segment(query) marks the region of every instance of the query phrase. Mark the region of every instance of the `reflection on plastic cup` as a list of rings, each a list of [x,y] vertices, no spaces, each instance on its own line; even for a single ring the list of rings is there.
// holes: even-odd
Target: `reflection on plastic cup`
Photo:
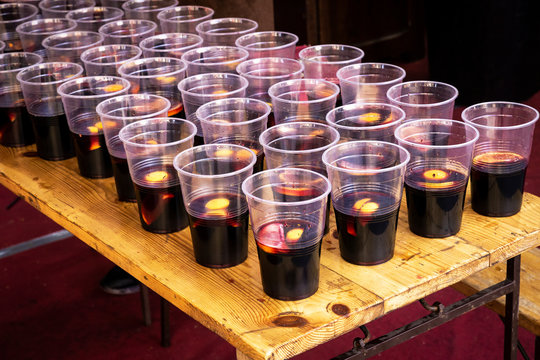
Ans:
[[[267,31],[263,32],[257,32],[244,35],[238,38],[235,43],[237,47],[247,50],[251,59],[256,58],[277,57],[294,59],[296,45],[298,41],[298,37],[294,34],[285,32],[271,31]]]
[[[228,18],[220,18],[207,20],[197,25],[196,28],[197,33],[204,39],[204,46],[235,46],[235,42],[237,38],[243,35],[254,32],[258,27],[258,22],[249,19],[232,17]]]
[[[188,33],[197,34],[196,27],[198,24],[212,18],[214,10],[208,7],[191,5],[186,6],[180,6],[163,10],[159,13],[157,17],[160,23],[162,33]]]

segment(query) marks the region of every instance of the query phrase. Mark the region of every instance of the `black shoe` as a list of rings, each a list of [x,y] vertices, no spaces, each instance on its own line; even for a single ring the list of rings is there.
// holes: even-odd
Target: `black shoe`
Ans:
[[[123,295],[136,293],[140,291],[140,285],[139,281],[118,266],[115,266],[107,273],[100,283],[100,287],[107,293],[115,295]]]

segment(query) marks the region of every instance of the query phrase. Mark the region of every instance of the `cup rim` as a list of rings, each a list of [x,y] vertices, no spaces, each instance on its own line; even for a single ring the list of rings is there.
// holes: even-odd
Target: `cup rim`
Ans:
[[[198,5],[182,5],[177,7],[164,9],[158,13],[157,18],[161,21],[176,23],[186,23],[206,20],[212,17],[215,11],[212,8]],[[165,13],[174,11],[174,12],[185,9],[190,10],[194,8],[198,9],[211,10],[205,16],[198,18],[176,21],[165,18]]]
[[[420,119],[408,121],[400,125],[395,129],[394,133],[395,139],[409,146],[418,148],[433,149],[453,149],[462,147],[466,147],[472,145],[477,141],[479,137],[479,133],[477,129],[473,126],[469,124],[462,121],[453,120],[449,119],[438,119],[431,118],[427,119]],[[401,136],[398,135],[400,130],[405,127],[417,124],[423,123],[425,122],[447,122],[456,125],[462,125],[468,128],[473,130],[474,135],[473,139],[468,140],[459,144],[449,145],[435,145],[419,144],[402,139]]]
[[[163,76],[174,75],[181,73],[186,71],[187,65],[180,59],[172,57],[150,57],[146,58],[140,58],[133,60],[128,61],[122,64],[117,70],[119,75],[123,77],[129,78],[144,79],[150,79]],[[168,63],[175,62],[182,68],[162,73],[151,75],[135,75],[126,73],[125,71],[128,65],[135,65],[137,66],[141,64],[148,63],[152,62],[152,61]]]
[[[46,62],[44,63],[40,63],[24,69],[17,74],[17,79],[21,84],[30,85],[47,85],[60,84],[73,79],[77,78],[84,72],[84,68],[80,64],[67,62]],[[35,82],[22,79],[22,75],[26,72],[36,69],[53,67],[55,66],[61,66],[65,68],[72,68],[77,69],[76,73],[67,78],[59,80],[54,81],[42,82]]]
[[[326,124],[313,122],[303,121],[295,121],[293,122],[288,122],[277,124],[272,127],[267,129],[260,134],[259,138],[259,142],[264,149],[268,148],[277,153],[288,154],[305,154],[319,152],[324,151],[330,147],[334,146],[336,144],[340,141],[340,135],[338,131],[330,125]],[[311,149],[301,150],[294,150],[278,149],[269,145],[266,141],[263,141],[263,137],[273,131],[277,131],[281,127],[286,127],[284,126],[302,127],[306,126],[310,126],[314,128],[318,126],[322,127],[329,130],[335,137],[329,144],[319,147]]]
[[[362,103],[351,103],[340,106],[333,109],[328,112],[326,116],[326,121],[330,126],[346,130],[377,130],[392,126],[399,122],[402,122],[406,118],[406,114],[404,110],[395,105],[390,104],[386,103],[374,102],[366,102]],[[396,120],[389,123],[372,126],[349,126],[341,125],[335,122],[331,122],[329,119],[330,116],[334,114],[338,111],[347,107],[352,108],[357,108],[369,105],[373,106],[386,107],[390,107],[391,110],[394,110],[400,113],[400,117]]]
[[[44,18],[40,19],[36,19],[25,22],[21,24],[16,27],[16,32],[21,34],[28,35],[34,35],[42,37],[44,36],[53,35],[59,33],[72,31],[77,28],[77,23],[73,20],[65,18]],[[32,26],[36,24],[49,23],[61,23],[63,22],[68,23],[69,27],[61,30],[47,31],[42,31],[38,33],[32,32],[25,30],[21,30],[25,27]]]
[[[222,178],[234,176],[244,172],[255,165],[257,158],[256,154],[250,149],[246,147],[240,145],[224,143],[215,143],[211,144],[207,144],[201,145],[184,150],[175,156],[173,163],[174,168],[180,173],[185,176],[201,178],[207,179],[216,178]],[[194,174],[186,171],[179,167],[178,163],[183,156],[189,156],[185,154],[193,151],[204,150],[219,147],[229,147],[236,148],[239,150],[247,150],[251,153],[252,157],[250,163],[241,169],[230,172],[223,174],[213,174],[209,175],[205,174]]]
[[[101,65],[113,65],[129,61],[138,59],[142,54],[142,50],[138,46],[127,44],[110,44],[108,45],[102,45],[91,48],[84,51],[81,55],[81,61],[86,64]],[[113,62],[101,63],[93,61],[86,58],[95,51],[99,52],[111,48],[109,49],[120,48],[125,48],[136,51],[137,55],[130,58],[126,60],[122,60]]]
[[[112,120],[121,121],[125,119],[136,119],[142,116],[141,120],[147,118],[156,118],[157,114],[158,114],[164,111],[169,111],[171,105],[170,101],[166,98],[162,96],[154,94],[142,93],[137,94],[126,94],[113,97],[102,101],[96,107],[96,113],[101,117],[105,117]],[[121,102],[127,98],[144,98],[146,99],[153,98],[161,100],[164,100],[166,105],[168,104],[168,107],[164,110],[159,110],[149,114],[136,116],[120,116],[105,114],[102,108],[110,103],[117,102]]]
[[[121,9],[113,7],[95,6],[89,7],[81,8],[69,11],[65,16],[66,19],[70,19],[82,24],[106,23],[110,21],[114,21],[115,20],[120,19],[124,16],[124,12]],[[87,13],[94,12],[96,9],[103,9],[102,13],[103,12],[108,11],[112,13],[112,17],[101,19],[74,19],[73,16],[80,13]]]
[[[406,71],[401,67],[393,64],[378,62],[370,62],[366,63],[360,63],[348,65],[339,69],[336,73],[336,76],[340,82],[343,82],[354,85],[360,84],[365,85],[386,85],[391,84],[397,81],[402,81],[406,75]],[[343,77],[343,73],[349,70],[354,69],[368,67],[376,65],[382,65],[382,67],[387,67],[395,69],[403,73],[398,77],[394,79],[386,81],[375,82],[363,83],[355,82]]]
[[[120,139],[125,145],[126,142],[130,146],[142,147],[151,148],[171,146],[180,144],[185,142],[193,138],[196,134],[197,129],[195,125],[191,122],[185,119],[169,117],[158,117],[156,118],[147,118],[135,121],[131,123],[124,126],[120,131],[118,135]],[[126,139],[126,132],[133,128],[156,122],[160,122],[165,120],[171,122],[178,122],[187,124],[192,130],[189,136],[175,141],[168,142],[164,144],[146,144],[136,143],[129,140],[132,138]]]
[[[54,2],[55,0],[43,0],[38,3],[38,7],[43,11],[44,10],[47,12],[53,13],[66,16],[65,15],[71,10],[58,10],[53,8],[47,7],[45,7],[45,3],[48,1],[50,4],[50,2]],[[85,0],[90,2],[88,3],[94,4],[86,7],[95,7],[96,5],[95,1],[93,0]]]
[[[505,101],[489,101],[487,102],[477,103],[466,108],[462,111],[461,116],[464,122],[478,128],[484,129],[505,130],[512,130],[521,128],[529,126],[535,123],[539,118],[539,112],[534,108],[528,105],[522,103]],[[505,126],[492,126],[479,124],[475,123],[471,120],[465,118],[464,114],[467,110],[471,110],[477,107],[484,106],[486,105],[506,105],[504,106],[510,105],[531,110],[535,115],[533,119],[522,124],[517,125]],[[492,115],[497,116],[497,113]]]
[[[98,75],[100,76],[91,76],[81,77],[73,79],[67,81],[58,87],[57,91],[59,95],[63,98],[74,99],[94,99],[105,98],[113,96],[117,96],[122,94],[130,89],[131,83],[126,79],[116,76]],[[109,93],[100,94],[92,95],[83,95],[69,94],[65,92],[65,88],[70,85],[74,83],[80,83],[85,81],[89,79],[107,79],[116,80],[122,82],[123,87],[121,90]]]
[[[211,98],[217,96],[213,94],[203,94],[195,93],[190,90],[183,89],[186,83],[197,80],[206,78],[210,79],[221,78],[221,79],[229,77],[238,78],[242,84],[241,84],[240,88],[234,90],[220,95],[221,96],[229,96],[240,92],[245,90],[249,85],[248,80],[241,76],[236,74],[226,73],[204,73],[202,74],[194,75],[186,78],[180,81],[177,86],[181,93],[201,98]]]
[[[301,61],[295,59],[275,57],[265,57],[259,58],[249,59],[241,63],[236,67],[236,71],[242,76],[247,78],[260,79],[277,79],[282,78],[286,80],[292,76],[296,76],[302,74],[304,70],[304,66]],[[255,64],[260,63],[265,61],[268,61],[272,63],[288,63],[298,65],[300,69],[288,74],[283,75],[271,76],[257,76],[245,73],[243,68]]]
[[[129,36],[141,36],[149,32],[157,30],[157,24],[151,20],[139,19],[124,19],[122,20],[117,20],[106,23],[99,28],[98,32],[105,36],[118,39],[125,38]],[[121,26],[127,24],[141,24],[150,26],[146,31],[135,34],[124,35],[124,34],[119,35],[115,34],[111,34],[106,32],[110,28],[116,26]]]
[[[11,23],[19,23],[23,24],[24,23],[32,20],[31,18],[36,16],[39,12],[39,11],[38,7],[32,4],[26,3],[7,2],[9,3],[4,3],[0,4],[0,9],[5,8],[15,8],[26,7],[32,10],[32,14],[25,16],[27,17],[10,20],[1,20],[0,23],[8,24]]]
[[[143,50],[153,51],[155,52],[166,53],[170,51],[185,49],[191,50],[193,47],[197,48],[203,43],[203,39],[199,35],[190,33],[163,33],[148,37],[144,39],[139,42],[139,47]],[[156,39],[171,38],[171,37],[180,39],[183,38],[192,38],[197,41],[195,43],[177,47],[165,49],[157,49],[147,46],[146,43],[150,42]]]
[[[69,31],[67,32],[63,32],[54,34],[47,37],[42,41],[42,45],[45,49],[62,50],[66,51],[73,50],[78,50],[83,49],[94,46],[103,42],[105,37],[103,35],[93,31]],[[93,36],[97,35],[97,41],[74,47],[65,48],[47,44],[57,38],[66,38],[71,35],[88,35]]]
[[[237,47],[231,46],[223,46],[209,46],[199,47],[186,51],[182,56],[182,60],[189,65],[204,66],[212,67],[210,66],[233,64],[239,62],[243,62],[249,57],[249,53],[245,50]],[[241,57],[237,59],[233,59],[221,62],[215,63],[201,63],[195,62],[191,60],[187,60],[187,56],[188,57],[194,54],[200,54],[210,50],[214,50],[235,51],[240,53]],[[201,43],[203,41],[201,37]]]
[[[244,49],[249,49],[255,51],[273,51],[277,50],[297,44],[299,40],[298,36],[292,33],[283,31],[258,31],[260,32],[255,32],[242,35],[235,40],[236,47]],[[242,41],[251,37],[254,37],[266,35],[274,35],[277,34],[281,34],[292,37],[292,41],[282,45],[273,47],[263,48],[250,48],[246,46],[241,44]]]
[[[251,175],[245,179],[242,183],[242,192],[248,197],[262,203],[283,206],[295,206],[308,204],[316,202],[328,197],[331,191],[331,183],[326,177],[321,174],[314,171],[301,168],[287,167],[282,167],[278,168],[264,170],[259,172]],[[313,198],[307,200],[303,200],[291,202],[284,202],[265,199],[259,197],[254,195],[247,191],[247,183],[256,177],[260,177],[268,173],[274,172],[277,173],[284,171],[297,171],[302,172],[309,173],[313,174],[322,179],[322,181],[326,183],[327,187],[323,194]]]
[[[385,141],[373,140],[356,140],[337,144],[328,149],[324,152],[322,156],[322,160],[326,167],[332,168],[334,170],[347,173],[353,175],[363,175],[375,173],[383,173],[397,170],[398,169],[406,167],[410,160],[411,156],[408,150],[401,145]],[[375,169],[348,169],[336,166],[328,162],[328,158],[330,151],[343,147],[352,146],[358,144],[381,144],[387,146],[394,147],[405,152],[406,156],[405,160],[396,165],[387,168]]]
[[[125,1],[122,5],[122,9],[124,12],[127,11],[135,11],[145,13],[158,13],[162,11],[170,8],[178,6],[178,0],[168,0],[172,2],[172,4],[161,8],[155,9],[147,9],[133,8],[129,8],[129,4],[130,5],[138,3],[143,3],[152,1],[154,0],[127,0],[129,1]]]
[[[340,92],[339,86],[329,81],[322,79],[314,79],[303,78],[299,79],[291,79],[282,81],[275,84],[271,86],[268,90],[268,94],[271,98],[273,102],[275,100],[283,103],[296,104],[302,103],[307,104],[313,104],[326,101],[333,98],[337,98]],[[335,91],[333,94],[319,99],[302,101],[298,100],[292,100],[284,99],[280,98],[275,94],[280,87],[288,86],[295,83],[318,83],[316,82],[324,84],[328,86]]]
[[[40,64],[43,62],[43,57],[36,53],[26,52],[9,52],[7,53],[0,53],[0,60],[5,59],[3,58],[24,57],[31,57],[29,58],[35,57],[36,62],[30,65],[13,69],[4,70],[0,69],[0,74],[18,73],[19,72],[23,70],[32,66]]]
[[[218,37],[228,36],[236,34],[246,34],[255,31],[258,27],[258,23],[255,21],[247,18],[237,17],[226,17],[224,18],[219,18],[206,20],[198,24],[195,29],[199,35],[202,34],[211,34],[212,37]],[[213,25],[221,23],[232,22],[230,21],[234,22],[251,24],[251,26],[247,29],[228,32],[218,33],[210,33],[206,30],[202,30],[205,26],[209,25]]]
[[[252,98],[243,97],[238,97],[234,98],[226,98],[214,100],[206,103],[199,107],[196,111],[196,116],[202,124],[203,123],[213,124],[213,120],[208,120],[207,117],[203,118],[204,117],[199,116],[201,109],[205,109],[209,107],[223,103],[232,103],[242,101],[242,103],[247,103],[251,102],[261,104],[265,109],[265,113],[262,115],[254,119],[244,121],[227,123],[220,124],[220,126],[231,126],[245,125],[258,122],[262,120],[265,116],[267,118],[272,110],[270,106],[264,101]]]
[[[447,83],[428,80],[415,80],[413,81],[403,82],[394,85],[387,90],[386,96],[390,101],[400,105],[400,106],[417,107],[428,107],[439,106],[447,104],[455,101],[455,100],[459,94],[458,89],[452,85]],[[450,88],[454,93],[451,98],[446,100],[434,103],[424,104],[412,104],[393,99],[389,95],[391,91],[400,87],[413,84],[430,84],[439,85]]]
[[[341,44],[323,44],[317,45],[309,46],[301,50],[298,54],[299,60],[313,63],[322,64],[340,65],[355,62],[360,60],[361,61],[365,55],[365,52],[361,49],[357,47],[349,45]],[[304,57],[304,55],[310,51],[314,51],[321,50],[329,48],[335,47],[337,46],[342,47],[348,49],[354,50],[359,52],[359,55],[353,58],[345,60],[337,61],[326,61],[314,60],[311,58]]]

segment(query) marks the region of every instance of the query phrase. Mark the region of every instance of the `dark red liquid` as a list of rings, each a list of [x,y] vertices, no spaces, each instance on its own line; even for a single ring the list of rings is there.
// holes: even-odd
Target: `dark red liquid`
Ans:
[[[16,107],[0,107],[0,144],[11,147],[19,147],[33,144],[35,140],[30,117],[25,106],[18,106]]]
[[[82,176],[89,178],[107,178],[113,176],[113,171],[110,156],[106,147],[105,138],[103,134],[85,135],[71,133],[74,141],[75,150],[77,157],[79,169]]]
[[[118,158],[111,155],[111,160],[114,177],[118,196],[120,201],[131,202],[135,202],[136,200],[135,192],[133,183],[130,175],[128,166],[127,159],[123,158]]]
[[[388,194],[371,192],[358,192],[349,194],[337,200],[334,209],[339,237],[340,251],[342,258],[351,263],[361,265],[374,265],[388,261],[394,256],[395,238],[398,220],[399,207],[389,212],[384,210],[396,203],[395,199]],[[372,204],[376,204],[380,207],[376,210],[368,207]],[[337,209],[350,209],[347,214]],[[368,204],[363,207],[357,204]]]
[[[139,213],[142,226],[145,230],[155,233],[169,233],[181,230],[188,226],[187,214],[183,202],[181,191],[180,184],[172,185],[168,185],[164,182],[164,187],[156,187],[160,185],[157,181],[152,187],[139,185],[134,183],[135,192],[139,209]],[[169,177],[177,179],[177,175],[173,167],[171,166],[165,169]],[[153,171],[150,167],[145,173],[150,173]]]
[[[195,135],[194,138],[194,142],[193,146],[197,146],[206,144],[204,142],[204,138],[203,136]]]
[[[256,162],[253,168],[253,173],[259,172],[263,170],[264,162],[264,153],[257,140],[240,139],[238,140],[232,139],[228,139],[223,143],[239,145],[243,146],[253,151],[256,155]]]
[[[310,238],[317,225],[299,221],[284,221],[266,224],[257,232],[256,239],[263,288],[266,294],[274,298],[282,300],[297,300],[306,298],[312,295],[317,291],[319,283],[321,239],[317,240],[314,244],[301,248],[294,248],[293,244],[287,240],[287,235],[291,230],[302,229],[302,237]]]
[[[525,159],[517,154],[505,153],[508,154],[506,163],[503,158],[499,163],[483,164],[478,164],[473,159],[473,165],[471,171],[471,198],[473,210],[482,215],[497,217],[510,216],[519,212],[521,208],[527,167],[527,163]],[[504,168],[508,169],[502,173],[501,172]]]
[[[55,116],[45,117],[30,115],[35,137],[36,145],[38,154],[42,159],[55,161],[67,159],[75,156],[75,153],[73,143],[65,114]]]
[[[188,213],[195,258],[198,263],[204,266],[215,268],[231,267],[241,263],[247,258],[248,244],[248,215],[247,206],[242,196],[226,193],[216,193],[211,195],[203,196],[193,199],[190,204],[191,213],[201,214],[197,216]],[[224,200],[228,201],[228,206],[216,209],[210,205],[214,201]],[[242,207],[247,209],[243,213],[236,215],[229,212]]]
[[[456,234],[460,229],[464,204],[467,178],[464,173],[446,169],[442,170],[448,174],[447,178],[438,182],[433,182],[427,181],[423,174],[426,169],[417,169],[406,177],[405,185],[408,211],[409,226],[411,231],[420,236],[431,238],[447,237]]]
[[[183,119],[187,119],[186,116],[183,105],[184,104],[178,103],[177,104],[172,106],[175,106],[170,108],[167,115],[169,117],[173,117]]]

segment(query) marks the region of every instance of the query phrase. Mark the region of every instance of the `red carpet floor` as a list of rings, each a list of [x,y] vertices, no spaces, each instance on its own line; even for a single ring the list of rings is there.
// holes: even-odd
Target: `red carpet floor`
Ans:
[[[98,286],[99,281],[112,265],[109,261],[77,239],[71,238],[0,260],[0,359],[179,359],[191,360],[200,359],[235,360],[235,350],[225,341],[175,308],[171,313],[172,347],[160,348],[159,299],[153,294],[151,298],[153,323],[149,328],[143,325],[138,295],[114,296],[103,293]],[[452,359],[461,360],[502,359],[503,339],[503,325],[496,314],[482,307],[435,330],[385,352],[373,358],[403,360]],[[5,210],[15,197],[0,185],[0,249],[61,228],[22,201]],[[375,337],[427,314],[417,302],[367,325]],[[296,358],[304,360],[329,358],[350,349],[354,336],[361,336],[360,331],[354,331],[339,339],[323,345]],[[532,155],[527,175],[526,190],[540,196],[540,128],[537,124]],[[447,289],[428,297],[429,302],[439,301],[449,304],[462,297],[455,290]],[[534,349],[534,336],[520,327],[519,338],[530,355]],[[540,109],[540,92],[525,102]],[[408,73],[411,80],[417,75],[414,65]],[[462,109],[456,109],[457,119]]]

